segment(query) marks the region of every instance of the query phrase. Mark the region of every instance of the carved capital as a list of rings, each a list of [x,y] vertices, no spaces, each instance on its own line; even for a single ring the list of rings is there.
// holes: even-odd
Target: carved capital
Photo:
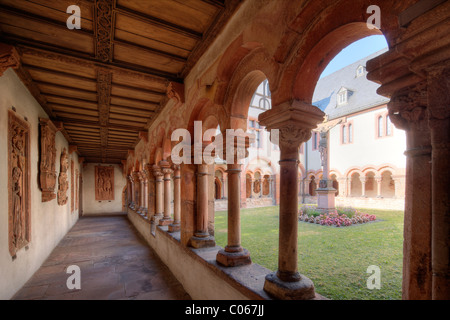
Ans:
[[[279,142],[280,148],[284,148],[297,147],[302,143],[310,139],[311,137],[311,130],[304,128],[298,127],[295,123],[291,122],[284,126],[279,129]]]
[[[153,175],[157,178],[157,180],[161,179],[163,176],[164,175],[161,169],[162,168],[157,165],[153,165],[152,170]]]
[[[325,114],[318,108],[310,104],[297,100],[296,100],[283,103],[259,115],[259,120],[262,126],[263,124],[271,133],[272,140],[275,144],[277,139],[273,135],[278,133],[272,129],[279,129],[279,142],[280,148],[283,152],[283,148],[293,150],[298,149],[300,144],[308,140],[311,136],[311,130],[315,129],[319,123],[323,121]]]
[[[394,93],[388,105],[388,110],[389,116],[393,124],[398,128],[404,130],[416,129],[421,131],[426,130],[426,111],[428,102],[427,99],[427,85],[424,81],[416,85],[405,88]]]
[[[0,76],[2,76],[5,71],[9,68],[17,69],[20,65],[20,57],[17,51],[13,46],[1,43],[0,44]]]

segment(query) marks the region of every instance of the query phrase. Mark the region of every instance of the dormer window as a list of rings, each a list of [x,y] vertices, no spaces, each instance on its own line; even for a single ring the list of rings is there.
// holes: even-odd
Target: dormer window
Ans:
[[[359,65],[356,71],[356,77],[359,77],[364,75],[364,68],[361,64],[360,67]]]
[[[342,88],[338,91],[337,96],[337,104],[338,106],[346,104],[348,100],[348,90],[346,88]]]

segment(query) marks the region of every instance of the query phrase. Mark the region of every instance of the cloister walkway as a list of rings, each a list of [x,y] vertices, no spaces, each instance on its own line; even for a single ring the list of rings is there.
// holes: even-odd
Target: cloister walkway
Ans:
[[[173,299],[191,299],[170,271],[140,236],[128,219],[126,215],[112,215],[110,216],[82,217],[60,242],[40,268],[16,295],[12,299],[39,299],[86,300],[99,299],[103,300],[124,299],[143,299],[147,300],[160,299],[168,300]],[[66,282],[70,275],[66,271],[69,265],[76,265],[80,267],[81,289],[68,289]]]

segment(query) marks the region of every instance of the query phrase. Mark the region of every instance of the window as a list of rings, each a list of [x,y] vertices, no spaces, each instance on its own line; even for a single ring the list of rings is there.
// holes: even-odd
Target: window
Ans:
[[[359,77],[364,75],[364,67],[360,65],[357,69],[356,73],[356,77]]]
[[[312,150],[316,150],[318,149],[319,141],[319,137],[318,132],[313,132],[312,137]]]
[[[251,105],[251,107],[257,108],[265,110],[271,109],[271,93],[269,88],[269,84],[268,80],[264,80],[259,86],[256,91],[252,98]]]
[[[392,133],[392,124],[388,115],[386,117],[386,136],[390,136]]]
[[[347,128],[344,124],[344,126],[342,126],[342,143],[345,144],[347,143]]]
[[[383,116],[380,115],[378,118],[377,123],[377,127],[378,137],[382,137],[383,135]]]
[[[349,121],[342,125],[341,126],[341,144],[344,144],[353,143],[353,121]]]
[[[353,142],[353,126],[351,122],[348,126],[348,142],[351,143]]]
[[[346,103],[347,103],[347,91],[345,90],[343,91],[338,93],[338,105],[342,105]]]
[[[375,126],[376,130],[376,138],[380,138],[385,137],[392,136],[393,132],[393,126],[391,121],[387,112],[383,112],[376,115],[376,122]]]

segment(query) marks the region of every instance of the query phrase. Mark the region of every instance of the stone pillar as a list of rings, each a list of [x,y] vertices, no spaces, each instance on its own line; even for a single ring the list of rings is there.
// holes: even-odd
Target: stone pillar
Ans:
[[[405,204],[403,282],[402,294],[404,299],[450,299],[449,237],[450,229],[449,193],[450,173],[448,169],[449,155],[449,104],[449,46],[445,40],[450,32],[450,27],[447,22],[450,17],[450,1],[444,1],[430,8],[416,7],[405,14],[401,13],[398,18],[408,17],[397,35],[392,38],[390,50],[367,62],[367,78],[380,84],[377,92],[391,99],[388,105],[389,115],[396,127],[406,130],[407,149],[405,153],[407,158],[405,189]],[[414,16],[409,15],[413,10]]]
[[[249,251],[241,246],[241,224],[240,220],[241,198],[241,186],[242,168],[241,159],[242,159],[249,155],[247,150],[250,143],[250,141],[245,141],[244,143],[236,136],[233,140],[234,151],[233,159],[233,163],[227,163],[228,197],[227,208],[228,206],[228,223],[227,244],[225,248],[219,251],[216,257],[216,261],[223,266],[230,267],[251,264],[251,260]],[[230,145],[227,145],[227,152],[230,152]],[[245,151],[241,155],[238,150]],[[226,153],[225,151],[224,157],[226,157]]]
[[[151,219],[155,213],[155,178],[153,174],[153,170],[152,165],[148,164],[147,164],[145,169],[146,179],[148,185],[147,190],[147,213],[148,219]]]
[[[432,213],[432,299],[439,300],[446,300],[450,299],[450,194],[449,190],[450,186],[450,172],[449,168],[450,150],[450,75],[450,70],[448,61],[432,69],[428,70],[427,85],[428,93],[428,121],[431,134],[431,138],[432,152],[431,156],[432,170]]]
[[[181,182],[180,169],[180,165],[174,164],[172,168],[174,173],[173,179],[174,185],[174,218],[173,222],[169,225],[169,232],[175,232],[180,231],[181,211]]]
[[[163,199],[164,207],[164,213],[163,218],[159,220],[159,225],[164,226],[171,224],[173,221],[171,217],[171,201],[170,203],[171,196],[170,198],[171,192],[171,175],[173,171],[170,166],[169,162],[165,160],[159,161],[159,165],[161,169],[164,176],[164,195]]]
[[[377,184],[377,198],[381,198],[382,197],[381,194],[382,181],[382,177],[380,176],[375,176],[375,180]]]
[[[134,209],[137,213],[139,211],[140,207],[140,181],[138,172],[132,172],[133,176],[134,194],[134,202],[135,204]]]
[[[154,165],[152,169],[154,169],[152,171],[156,179],[155,182],[155,194],[156,192],[155,199],[155,213],[153,216],[152,222],[157,223],[159,223],[159,220],[164,217],[163,216],[164,209],[163,194],[163,177],[164,175],[161,169],[158,165]]]
[[[195,248],[211,247],[215,246],[215,241],[213,237],[209,235],[208,228],[208,192],[209,194],[208,185],[208,165],[204,163],[197,165],[197,204],[196,230],[190,242],[190,245]]]
[[[133,209],[134,211],[134,184],[132,175],[128,175],[129,191],[129,208]]]
[[[145,194],[144,177],[144,173],[141,171],[140,170],[137,174],[139,183],[139,206],[137,212],[138,213],[143,215],[146,214],[145,205]]]
[[[311,137],[311,132],[319,123],[323,121],[324,115],[318,108],[300,101],[296,100],[275,107],[259,115],[260,123],[274,134],[274,129],[279,129],[280,163],[280,190],[279,237],[278,270],[267,275],[264,286],[264,290],[274,297],[280,299],[311,299],[315,297],[314,285],[312,281],[298,272],[298,196],[298,174],[299,152],[300,145]]]
[[[365,192],[366,194],[365,186],[366,188],[365,184],[366,182],[366,178],[365,176],[363,177],[360,176],[359,178],[361,183],[361,197],[366,197]]]
[[[423,83],[395,93],[388,105],[389,116],[395,126],[406,131],[407,150],[405,151],[406,159],[406,177],[404,231],[403,264],[403,276],[402,293],[403,299],[412,300],[423,299],[427,300],[432,298],[431,245],[431,233],[432,229],[431,220],[431,160],[430,131],[427,125],[427,113],[425,103],[421,97],[427,91]]]

